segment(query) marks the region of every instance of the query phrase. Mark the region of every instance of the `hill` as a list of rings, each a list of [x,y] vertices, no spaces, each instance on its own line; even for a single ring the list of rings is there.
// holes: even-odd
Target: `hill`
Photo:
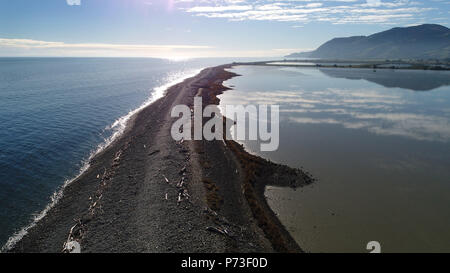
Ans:
[[[356,36],[344,38],[335,38],[322,45],[316,50],[311,52],[295,53],[286,57],[301,58],[305,57],[329,59],[443,59],[450,58],[450,29],[442,25],[430,24],[425,24],[417,26],[400,28],[400,27],[395,28],[368,36]]]

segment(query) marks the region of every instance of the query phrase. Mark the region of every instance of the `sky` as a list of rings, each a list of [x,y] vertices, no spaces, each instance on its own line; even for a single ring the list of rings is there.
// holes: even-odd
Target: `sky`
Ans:
[[[439,24],[450,27],[450,0],[429,0],[425,1],[411,0],[44,0],[40,1],[20,0],[0,0],[0,56],[104,57],[153,57],[172,58],[211,57],[279,57],[290,53],[312,50],[334,37],[343,37],[359,35],[368,35],[395,27],[403,27],[427,23]]]

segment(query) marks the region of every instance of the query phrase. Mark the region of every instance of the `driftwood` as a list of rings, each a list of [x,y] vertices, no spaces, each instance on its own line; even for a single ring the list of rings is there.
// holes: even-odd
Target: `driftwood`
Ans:
[[[178,198],[177,204],[179,205],[182,201],[182,199],[181,195],[182,197],[181,193],[179,193]]]
[[[215,227],[209,226],[205,229],[208,231],[220,234],[221,235],[226,236],[232,239],[234,239],[233,237],[226,228],[220,227]]]
[[[81,245],[76,241],[68,241],[70,242],[66,242],[65,245],[64,252],[68,253],[75,254],[81,253]]]
[[[160,152],[160,150],[157,150],[153,151],[147,154],[150,156],[151,156]]]
[[[185,182],[185,177],[182,177],[180,181],[180,182],[177,183],[176,187],[178,188],[182,188],[184,186]]]
[[[75,240],[73,235],[74,231],[77,226],[81,225],[81,220],[80,222],[76,224],[71,228],[66,242],[64,243],[63,248],[63,252],[66,253],[81,253],[81,247],[80,243]]]
[[[210,208],[209,207],[205,207],[204,210],[205,213],[208,213],[216,217],[218,216],[218,213]]]
[[[119,162],[120,160],[120,159],[122,152],[120,149],[115,155],[115,158],[112,160],[115,162]]]
[[[169,180],[168,179],[164,174],[163,176],[164,178],[167,183],[170,184]]]
[[[207,231],[214,232],[222,235],[226,235],[226,233],[222,230],[218,228],[209,226],[209,227],[206,228]]]
[[[205,229],[208,231],[222,235],[230,238],[231,239],[236,240],[232,234],[225,228],[221,227],[215,227],[209,226]]]
[[[187,189],[184,189],[183,193],[183,197],[187,199],[191,198],[190,197],[190,194],[189,196]]]

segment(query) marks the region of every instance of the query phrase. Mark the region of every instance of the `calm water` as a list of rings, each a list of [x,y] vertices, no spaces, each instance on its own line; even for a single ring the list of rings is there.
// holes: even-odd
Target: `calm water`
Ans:
[[[155,97],[161,96],[167,84],[198,72],[202,68],[231,61],[222,59],[207,59],[178,62],[154,59],[111,59],[5,58],[0,60],[0,248],[11,235],[32,222],[32,214],[38,214],[49,204],[53,193],[67,181],[76,176],[84,165],[84,161],[97,149],[99,144],[105,144],[108,139],[124,127],[127,115],[133,110]]]
[[[450,251],[450,72],[370,70],[263,67],[240,66],[232,70],[242,76],[227,81],[227,86],[235,86],[235,90],[226,92],[221,96],[222,104],[280,104],[280,147],[276,152],[260,153],[258,143],[249,141],[243,142],[249,150],[272,160],[295,167],[304,167],[320,180],[316,184],[295,191],[289,188],[266,187],[266,196],[270,205],[293,236],[305,250],[313,252],[365,252],[368,241],[380,241],[383,252],[429,252]]]

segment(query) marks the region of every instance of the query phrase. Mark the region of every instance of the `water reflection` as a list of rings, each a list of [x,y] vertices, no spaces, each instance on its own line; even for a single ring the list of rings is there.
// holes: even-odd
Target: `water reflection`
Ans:
[[[231,79],[225,83],[236,88],[221,95],[221,106],[228,104],[280,104],[280,148],[271,153],[259,151],[259,143],[248,141],[243,142],[247,149],[273,161],[296,167],[303,167],[319,179],[317,183],[294,192],[290,189],[270,186],[266,190],[266,196],[271,207],[299,244],[309,252],[365,252],[367,242],[375,240],[381,242],[383,252],[398,251],[449,251],[449,234],[450,182],[450,87],[442,82],[443,76],[450,78],[449,72],[405,71],[385,72],[393,78],[383,81],[386,85],[376,83],[360,75],[367,73],[379,73],[370,70],[330,69],[279,67],[238,67],[232,71],[244,76]],[[438,83],[439,87],[427,92],[412,92],[406,85],[391,84],[398,87],[387,87],[387,82],[395,82],[399,72],[405,74],[400,78],[423,79]]]
[[[372,79],[384,81],[385,86],[389,84],[395,85],[406,84],[407,79],[418,79],[427,78],[422,82],[434,83],[435,86],[449,81],[450,77],[449,72],[405,71],[397,71],[393,74],[386,72],[379,73],[370,71],[366,69],[351,70],[347,69],[321,69],[320,72],[312,68],[282,68],[272,75],[276,80],[279,76],[280,70],[286,73],[284,77],[293,77],[290,73],[297,72],[298,84],[291,84],[283,89],[278,88],[270,91],[262,89],[250,92],[238,90],[227,96],[227,103],[234,104],[244,103],[257,105],[264,104],[280,104],[281,120],[285,122],[304,124],[335,124],[351,129],[363,129],[372,133],[381,135],[406,137],[418,140],[425,140],[446,142],[450,141],[450,94],[447,90],[437,91],[430,94],[412,94],[405,89],[395,88],[388,89],[368,83],[358,82],[349,85],[347,81],[335,81],[320,74],[339,76],[344,79],[369,79],[369,75],[377,73]],[[315,81],[320,81],[323,86],[314,87]]]
[[[379,69],[375,71],[370,69],[356,69],[349,71],[349,69],[320,69],[321,72],[331,77],[342,78],[354,80],[358,80],[362,79],[390,88],[395,87],[417,91],[429,91],[444,86],[450,85],[450,78],[448,72],[444,71],[425,71],[405,70]]]

